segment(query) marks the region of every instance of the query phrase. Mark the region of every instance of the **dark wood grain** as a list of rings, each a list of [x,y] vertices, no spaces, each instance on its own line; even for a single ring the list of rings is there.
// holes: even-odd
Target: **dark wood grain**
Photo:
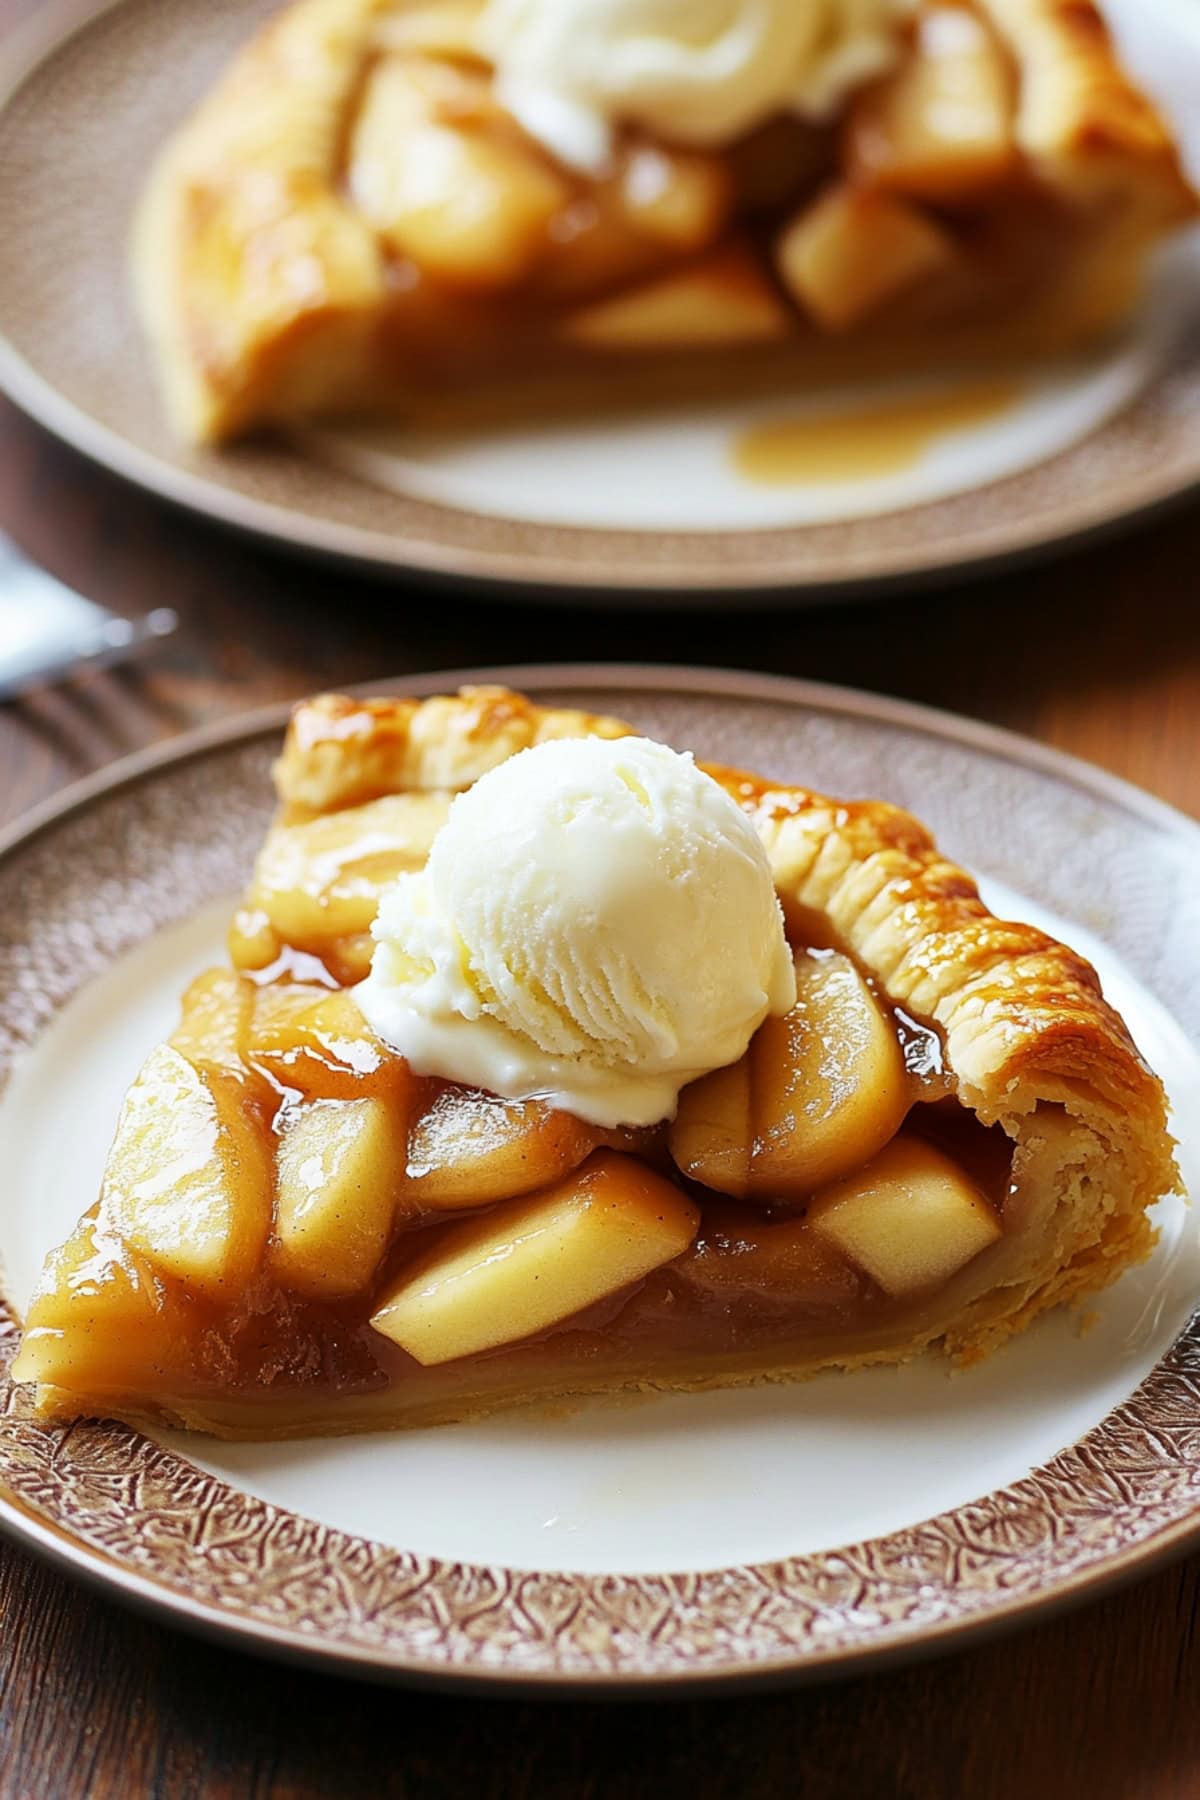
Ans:
[[[1121,1594],[993,1644],[909,1669],[795,1694],[650,1706],[535,1705],[406,1694],[259,1663],[132,1615],[7,1548],[0,1550],[0,1794],[33,1797],[396,1795],[408,1800],[527,1797],[812,1796],[814,1800],[994,1800],[1051,1794],[1102,1800],[1165,1800],[1200,1794],[1200,1558],[1181,1564]],[[678,617],[648,612],[567,612],[364,581],[281,557],[173,512],[95,469],[0,404],[0,524],[59,576],[116,609],[175,605],[184,628],[141,670],[101,676],[0,711],[0,823],[110,757],[226,713],[322,687],[428,669],[511,660],[608,659],[677,660],[787,672],[895,693],[1005,724],[1087,757],[1200,815],[1200,511],[1192,509],[1095,550],[1016,575],[870,605],[817,612]],[[0,0],[0,31],[38,2]]]

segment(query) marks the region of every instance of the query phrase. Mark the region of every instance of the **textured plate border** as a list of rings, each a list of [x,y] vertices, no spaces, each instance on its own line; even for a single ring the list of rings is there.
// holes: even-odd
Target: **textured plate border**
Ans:
[[[934,1652],[1144,1574],[1200,1539],[1200,1321],[1194,1321],[1139,1389],[1087,1436],[1024,1480],[901,1532],[817,1555],[696,1574],[586,1576],[459,1564],[399,1552],[334,1530],[249,1497],[123,1426],[86,1424],[48,1431],[35,1425],[6,1375],[16,1339],[15,1318],[0,1305],[0,1525],[14,1537],[80,1575],[184,1625],[266,1652],[389,1680],[464,1683],[475,1688],[606,1693],[796,1681]],[[1162,803],[1088,765],[1000,731],[898,701],[781,678],[635,666],[595,665],[450,672],[389,684],[417,694],[481,678],[543,688],[610,687],[781,702],[902,726],[1047,772],[1142,819],[1200,858],[1200,828]],[[94,801],[236,745],[259,757],[288,712],[277,706],[126,760],[37,810],[0,837],[0,864],[87,813]]]
[[[762,602],[782,606],[853,597],[929,580],[964,576],[1105,535],[1188,497],[1200,483],[1200,337],[1193,331],[1169,366],[1135,403],[1089,438],[1029,470],[929,505],[831,525],[717,533],[615,531],[530,524],[386,493],[310,461],[283,443],[241,446],[236,456],[187,451],[169,442],[149,393],[149,371],[128,306],[120,300],[120,327],[93,343],[76,313],[65,338],[36,300],[17,303],[15,277],[0,300],[0,387],[41,424],[112,472],[193,512],[299,552],[340,559],[378,576],[405,573],[528,589],[528,597],[570,603],[627,605],[650,594],[659,605],[725,605],[729,594],[754,592]],[[0,126],[6,127],[25,87],[58,54],[73,55],[72,39],[128,4],[128,0],[48,0],[28,27],[0,49]],[[108,188],[89,190],[83,212],[67,200],[55,205],[54,278],[62,292],[106,292],[115,280],[110,266],[93,267],[81,250],[111,194],[111,176]],[[139,395],[128,430],[127,407],[93,397],[94,382],[77,367],[62,375],[82,342],[93,367],[97,356],[119,366],[121,395]],[[16,157],[8,193],[0,163],[0,203],[16,241],[42,244],[21,197],[27,180]]]

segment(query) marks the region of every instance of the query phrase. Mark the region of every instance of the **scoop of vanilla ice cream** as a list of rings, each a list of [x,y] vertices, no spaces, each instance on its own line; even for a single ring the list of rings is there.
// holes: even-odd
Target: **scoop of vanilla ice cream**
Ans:
[[[540,1097],[601,1126],[652,1124],[672,1114],[682,1085],[740,1057],[767,1012],[785,1012],[796,999],[793,966],[765,852],[753,826],[723,789],[685,756],[644,738],[557,740],[522,752],[488,773],[455,800],[422,872],[400,875],[381,900],[371,972],[354,994],[370,1026],[418,1070],[516,1098]]]
[[[497,96],[527,129],[566,163],[583,168],[602,167],[611,149],[613,127],[620,122],[639,124],[669,141],[698,146],[722,147],[778,111],[789,110],[817,119],[829,116],[849,91],[891,66],[899,53],[899,24],[913,11],[913,0],[487,0],[477,30],[480,49],[495,64]]]

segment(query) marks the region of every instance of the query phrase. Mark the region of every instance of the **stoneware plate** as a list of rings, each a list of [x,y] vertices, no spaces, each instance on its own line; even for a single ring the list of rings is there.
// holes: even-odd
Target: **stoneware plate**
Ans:
[[[561,600],[616,601],[634,591],[714,604],[731,588],[790,603],[976,567],[1083,536],[1187,493],[1200,480],[1200,337],[1195,328],[1200,263],[1195,235],[1176,245],[1135,328],[1101,352],[1019,375],[1002,395],[995,379],[966,378],[975,400],[941,379],[800,397],[783,394],[551,424],[449,430],[323,429],[217,452],[183,449],[166,429],[125,281],[128,221],[155,150],[276,0],[120,0],[99,12],[85,0],[50,0],[0,65],[0,212],[6,232],[0,286],[0,384],[36,418],[114,471],[199,512],[302,549],[341,556],[378,571],[419,571],[532,587]],[[1129,64],[1173,117],[1200,171],[1200,24],[1192,0],[1106,0]],[[740,474],[734,454],[760,426],[819,433],[822,478],[763,483]],[[830,469],[837,445],[860,445],[912,407],[944,428],[891,473]]]
[[[938,1361],[775,1388],[584,1406],[564,1417],[514,1415],[470,1426],[277,1446],[228,1445],[95,1423],[45,1432],[0,1376],[0,1520],[19,1539],[121,1595],[239,1643],[384,1678],[595,1691],[794,1680],[947,1646],[1143,1572],[1200,1537],[1200,1326],[1188,1324],[1200,1276],[1195,1218],[1174,1200],[1160,1206],[1160,1249],[1099,1302],[1091,1330],[1055,1315],[973,1372],[951,1376]],[[0,1152],[6,1176],[0,1233],[9,1309],[0,1322],[0,1365],[6,1368],[39,1259],[92,1200],[123,1090],[149,1046],[172,1027],[182,985],[220,952],[223,924],[269,815],[268,771],[284,716],[273,711],[129,762],[71,792],[11,833],[0,851]],[[924,814],[949,852],[981,871],[994,906],[1055,925],[1094,959],[1173,1098],[1186,1177],[1196,1189],[1200,1152],[1200,1018],[1200,830],[1164,806],[1099,772],[991,729],[875,697],[758,676],[594,666],[499,672],[540,697],[617,713],[672,743],[844,795],[883,794]],[[405,685],[429,693],[462,679],[445,674]]]

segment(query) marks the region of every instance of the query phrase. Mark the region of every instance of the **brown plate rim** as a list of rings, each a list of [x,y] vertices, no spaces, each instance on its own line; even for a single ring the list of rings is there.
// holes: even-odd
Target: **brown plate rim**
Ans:
[[[939,1653],[1090,1598],[1150,1571],[1200,1540],[1200,1459],[1200,1452],[1184,1465],[1195,1474],[1196,1494],[1177,1514],[1050,1582],[936,1624],[894,1626],[852,1649],[819,1642],[772,1656],[653,1672],[636,1666],[636,1645],[610,1666],[591,1670],[467,1663],[330,1640],[288,1625],[236,1614],[135,1569],[73,1533],[69,1518],[54,1518],[30,1504],[0,1471],[0,1530],[69,1572],[181,1626],[257,1651],[383,1681],[405,1681],[484,1692],[611,1697],[779,1685],[840,1675]],[[363,691],[403,690],[418,695],[470,682],[501,681],[513,686],[563,690],[600,687],[767,701],[900,725],[954,745],[977,748],[1055,777],[1129,811],[1200,857],[1200,826],[1163,802],[1109,773],[1007,731],[912,703],[780,676],[634,664],[564,664],[449,671],[368,684]],[[1113,1420],[1133,1412],[1144,1430],[1161,1429],[1154,1396],[1182,1383],[1191,1398],[1200,1368],[1200,1321],[1194,1319],[1145,1384],[1095,1431],[1022,1482],[905,1532],[821,1556],[691,1577],[568,1577],[562,1579],[583,1589],[625,1582],[635,1594],[672,1581],[678,1589],[747,1576],[786,1589],[788,1569],[837,1565],[902,1539],[922,1542],[968,1514],[979,1521],[990,1503],[1029,1493],[1084,1452],[1092,1461]],[[291,710],[285,703],[226,720],[127,758],[76,784],[24,816],[0,835],[0,860],[106,796],[198,757],[277,733]],[[117,1461],[148,1443],[121,1427],[91,1427]],[[551,1571],[495,1571],[515,1579],[556,1579]],[[15,1327],[0,1315],[0,1339],[11,1343]],[[297,1519],[251,1499],[247,1509]],[[235,1496],[238,1492],[205,1476],[205,1484]],[[154,1457],[192,1467],[158,1449]],[[983,1554],[978,1522],[973,1552]],[[436,1570],[450,1566],[421,1558]]]
[[[994,516],[956,531],[913,532],[906,544],[868,548],[850,564],[829,551],[805,568],[795,560],[811,526],[729,533],[745,554],[726,561],[706,555],[704,533],[600,530],[566,526],[528,527],[546,535],[544,548],[512,547],[488,539],[490,519],[466,509],[421,502],[426,528],[403,536],[314,514],[247,493],[144,448],[81,408],[30,365],[0,324],[0,391],[51,433],[124,480],[215,523],[297,553],[342,562],[379,577],[422,576],[472,585],[481,595],[521,587],[541,601],[628,604],[640,594],[659,604],[719,605],[732,594],[753,594],[776,607],[846,600],[1003,569],[1109,536],[1185,501],[1200,488],[1200,440],[1181,466],[1146,457],[1116,483],[1087,484],[1040,519],[1018,507],[994,507]],[[0,115],[41,65],[79,32],[124,4],[127,0],[52,0],[0,45]],[[603,553],[604,542],[673,544],[670,556],[609,560]],[[438,537],[438,515],[470,519],[483,534],[479,546]],[[935,520],[942,501],[902,510],[915,520]],[[1143,400],[1171,377],[1169,366],[1153,380]],[[1004,489],[1008,476],[973,491],[980,494]],[[306,460],[281,442],[278,457]]]

